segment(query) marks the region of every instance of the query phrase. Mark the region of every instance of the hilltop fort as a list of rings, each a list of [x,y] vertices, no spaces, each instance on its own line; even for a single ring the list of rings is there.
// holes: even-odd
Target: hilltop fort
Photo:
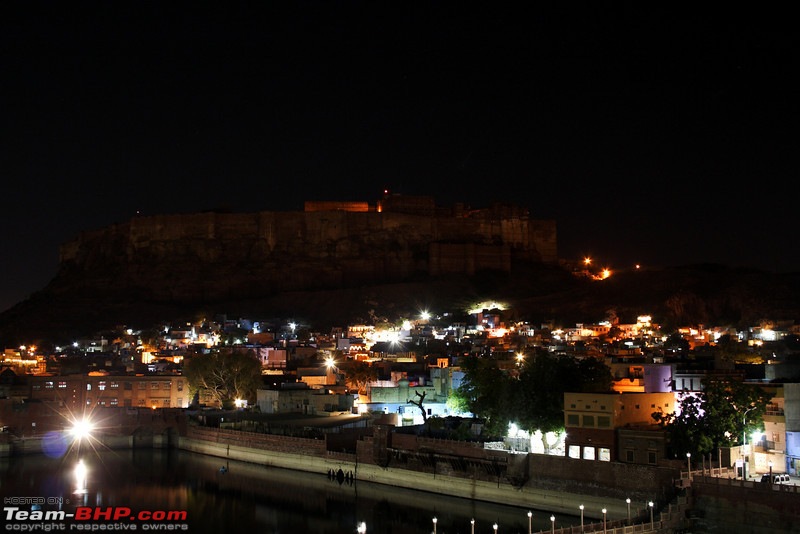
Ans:
[[[84,233],[61,247],[59,277],[79,272],[84,280],[91,278],[94,288],[135,289],[141,297],[165,301],[207,301],[249,298],[281,292],[344,288],[359,285],[407,281],[417,276],[471,275],[484,270],[511,272],[515,261],[557,263],[556,221],[531,219],[526,209],[498,203],[478,210],[459,204],[446,208],[437,206],[431,197],[388,195],[373,205],[366,202],[307,201],[303,212],[220,213],[216,212],[138,217],[122,224]]]

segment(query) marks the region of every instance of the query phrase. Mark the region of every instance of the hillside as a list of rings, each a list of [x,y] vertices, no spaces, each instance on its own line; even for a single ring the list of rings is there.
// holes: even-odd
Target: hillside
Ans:
[[[45,288],[0,315],[0,344],[5,346],[60,344],[124,326],[140,329],[226,315],[231,318],[294,321],[320,331],[352,323],[416,316],[423,309],[460,316],[483,301],[502,301],[508,306],[507,319],[569,327],[579,322],[595,322],[614,316],[631,323],[641,314],[652,315],[655,322],[665,325],[720,325],[751,326],[766,321],[792,321],[800,317],[800,276],[736,270],[716,265],[620,272],[602,282],[579,275],[557,260],[557,234],[554,221],[530,219],[528,211],[498,203],[482,209],[438,208],[430,197],[387,197],[376,207],[310,203],[303,212],[203,213],[136,217],[127,222],[81,234],[61,247],[59,271]]]
[[[709,265],[619,273],[602,282],[576,277],[564,268],[532,263],[518,263],[511,272],[487,271],[474,274],[442,277],[421,276],[401,282],[363,285],[325,290],[276,292],[268,295],[253,294],[248,298],[207,300],[143,298],[140,291],[92,285],[89,277],[76,273],[62,274],[41,291],[0,315],[0,341],[6,348],[25,343],[60,343],[123,325],[146,329],[161,322],[178,323],[221,314],[265,320],[275,318],[296,321],[322,331],[352,322],[369,322],[371,317],[396,318],[414,316],[422,309],[459,314],[479,301],[494,300],[508,303],[508,318],[529,321],[535,326],[547,321],[563,327],[577,323],[598,321],[614,315],[624,322],[634,321],[641,314],[652,315],[654,321],[668,327],[691,324],[746,326],[757,325],[764,321],[783,321],[791,324],[800,318],[800,276],[735,270]],[[198,270],[196,283],[203,283],[202,270]]]

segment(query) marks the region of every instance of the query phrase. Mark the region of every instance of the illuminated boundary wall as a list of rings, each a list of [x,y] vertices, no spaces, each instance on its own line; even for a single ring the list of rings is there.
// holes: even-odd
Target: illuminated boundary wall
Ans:
[[[698,511],[693,521],[699,527],[705,524],[713,525],[721,532],[747,532],[753,534],[772,534],[778,532],[800,532],[800,486],[792,485],[771,485],[733,478],[706,477],[693,475],[691,492],[694,509]]]
[[[327,451],[325,440],[280,436],[269,436],[203,427],[191,427],[179,438],[178,447],[183,450],[271,467],[325,474],[341,470],[358,480],[458,497],[575,515],[580,504],[584,505],[587,518],[602,518],[601,509],[607,508],[609,520],[627,518],[626,495],[612,485],[638,479],[636,483],[647,486],[647,491],[635,491],[628,485],[628,495],[634,498],[631,508],[633,517],[646,514],[646,500],[653,500],[663,505],[674,496],[652,485],[663,481],[671,489],[673,480],[663,474],[673,470],[663,470],[661,478],[639,472],[643,470],[658,472],[658,468],[639,466],[636,474],[625,464],[611,464],[602,467],[610,469],[614,465],[621,471],[604,482],[595,480],[607,475],[607,470],[588,478],[578,476],[601,466],[596,461],[589,470],[586,463],[566,458],[524,454],[509,454],[502,451],[486,450],[469,443],[423,438],[415,441],[413,436],[404,436],[401,440],[409,455],[416,446],[426,456],[440,456],[437,462],[427,464],[413,461],[402,464],[393,459],[387,462],[375,453],[385,448],[380,433],[358,440],[356,454]],[[477,461],[489,460],[498,455],[511,456],[512,471],[523,470],[524,483],[512,484],[504,474],[467,476],[454,470],[452,462],[461,452]]]

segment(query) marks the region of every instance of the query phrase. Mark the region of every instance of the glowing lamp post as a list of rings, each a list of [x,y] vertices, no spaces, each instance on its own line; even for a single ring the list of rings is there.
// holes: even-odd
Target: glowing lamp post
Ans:
[[[581,523],[581,533],[585,532],[584,531],[584,508],[585,508],[583,504],[582,503],[579,507],[580,511]]]
[[[603,517],[603,530],[604,534],[606,534],[606,525],[607,509],[605,508],[602,509]]]
[[[691,476],[691,453],[687,451],[686,455],[687,459],[687,476],[690,481],[691,481],[692,477]]]
[[[653,501],[649,501],[648,504],[649,508],[650,508],[651,528],[652,531],[654,529],[654,525],[653,508],[654,504]]]
[[[437,523],[438,521],[436,517],[433,517],[432,521],[433,525],[433,533],[436,534],[437,530]]]
[[[551,533],[554,533],[554,527],[555,519],[554,515],[552,515],[550,516],[551,524]]]
[[[475,521],[474,518],[470,520],[471,526],[471,534],[474,534],[475,525]]]
[[[528,534],[531,534],[532,532],[532,515],[533,515],[531,511],[529,511],[527,512],[528,522]]]
[[[360,534],[365,534],[367,530],[367,527],[365,522],[361,522],[357,527],[357,533]]]
[[[747,453],[746,430],[746,416],[748,412],[756,408],[756,406],[752,406],[746,410],[743,415],[743,439],[742,462],[742,469],[743,481],[747,481]]]
[[[493,530],[495,534],[497,533],[498,529],[498,525],[499,524],[495,523],[493,525]]]
[[[632,522],[631,521],[631,509],[630,507],[631,503],[631,499],[630,498],[626,498],[627,509],[627,513],[628,523]]]

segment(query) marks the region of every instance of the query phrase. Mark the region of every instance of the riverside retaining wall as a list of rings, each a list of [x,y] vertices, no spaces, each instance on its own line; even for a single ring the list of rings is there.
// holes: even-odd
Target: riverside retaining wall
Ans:
[[[493,480],[483,480],[434,472],[427,472],[400,468],[392,465],[382,466],[369,461],[360,461],[366,455],[326,451],[324,440],[270,436],[207,428],[190,427],[185,436],[179,437],[177,445],[182,450],[271,467],[325,474],[341,470],[358,480],[451,496],[574,515],[583,503],[586,518],[602,518],[601,510],[606,507],[609,519],[628,517],[626,498],[610,498],[608,492],[600,492],[597,487],[586,487],[584,492],[559,488],[557,483],[543,484],[533,479],[517,488],[502,477],[497,477]],[[646,514],[646,499],[640,498],[634,501],[631,508],[633,517]],[[370,450],[370,438],[365,438],[358,450]],[[571,487],[579,490],[581,485],[573,483]],[[274,449],[268,445],[274,441],[278,447]]]

